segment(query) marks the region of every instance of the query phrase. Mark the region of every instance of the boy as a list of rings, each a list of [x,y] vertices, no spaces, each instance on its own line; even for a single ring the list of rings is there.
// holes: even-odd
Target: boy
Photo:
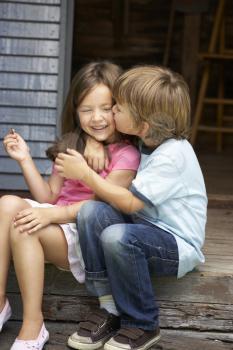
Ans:
[[[205,234],[207,199],[203,176],[193,149],[187,140],[190,118],[190,100],[187,86],[181,76],[165,68],[153,66],[143,66],[130,69],[119,78],[114,88],[114,97],[117,103],[114,109],[116,128],[121,132],[141,138],[141,162],[136,176],[129,190],[107,183],[87,165],[86,161],[76,151],[68,150],[68,154],[59,154],[56,167],[60,175],[83,180],[104,202],[90,202],[84,205],[78,215],[78,232],[86,270],[86,287],[95,295],[99,297],[100,309],[87,316],[87,321],[79,323],[78,330],[68,339],[68,344],[75,349],[96,349],[104,345],[104,350],[130,349],[139,350],[148,349],[160,339],[159,324],[159,313],[150,278],[151,272],[158,276],[175,275],[180,278],[197,265],[204,262],[204,257],[201,251]]]

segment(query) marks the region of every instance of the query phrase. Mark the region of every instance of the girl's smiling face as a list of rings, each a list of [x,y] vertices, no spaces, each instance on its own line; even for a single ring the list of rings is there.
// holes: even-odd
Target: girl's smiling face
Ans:
[[[86,96],[82,101],[78,107],[77,110],[79,117],[81,128],[89,135],[95,139],[100,142],[104,141],[108,143],[114,142],[116,138],[117,133],[115,128],[115,124],[113,116],[112,107],[113,101],[111,91],[106,85],[100,84],[94,87]]]

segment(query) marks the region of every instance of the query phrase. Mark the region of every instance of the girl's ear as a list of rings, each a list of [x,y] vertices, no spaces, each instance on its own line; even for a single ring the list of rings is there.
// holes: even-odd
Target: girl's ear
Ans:
[[[143,139],[147,136],[150,126],[149,125],[147,122],[142,122],[138,136]]]

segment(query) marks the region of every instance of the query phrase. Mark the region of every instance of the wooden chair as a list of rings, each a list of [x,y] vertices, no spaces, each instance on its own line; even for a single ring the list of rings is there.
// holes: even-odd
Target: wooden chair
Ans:
[[[225,22],[226,18],[225,9],[226,0],[219,0],[216,11],[210,40],[209,44],[208,51],[200,55],[201,60],[204,61],[205,65],[203,70],[196,107],[195,115],[194,115],[192,131],[191,142],[193,144],[195,143],[198,130],[202,131],[216,133],[217,152],[222,151],[222,133],[233,133],[233,127],[225,126],[225,122],[233,121],[233,117],[224,115],[224,105],[233,105],[233,99],[225,98],[224,95],[224,64],[233,59],[233,50],[227,49],[225,46]],[[219,68],[218,95],[219,96],[211,98],[206,96],[210,76],[212,72],[213,63],[218,64]],[[215,125],[205,125],[200,123],[202,117],[204,104],[211,104],[217,106],[217,116]]]

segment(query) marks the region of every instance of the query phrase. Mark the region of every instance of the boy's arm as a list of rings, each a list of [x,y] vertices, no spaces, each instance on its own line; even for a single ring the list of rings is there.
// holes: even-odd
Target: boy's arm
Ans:
[[[127,214],[135,212],[143,208],[145,203],[135,196],[126,188],[111,183],[102,178],[96,173],[91,169],[86,173],[82,180],[93,190],[98,197],[107,202],[113,206],[117,209]]]
[[[68,154],[59,154],[57,158],[55,163],[55,167],[61,176],[77,179],[84,181],[95,193],[98,197],[107,202],[121,211],[125,213],[132,213],[141,209],[144,207],[144,202],[139,199],[130,192],[129,190],[118,185],[113,184],[109,181],[102,178],[89,167],[83,157],[77,152],[73,150],[67,149]]]
[[[108,153],[102,142],[99,142],[92,138],[91,136],[87,136],[86,140],[86,144],[84,152],[84,157],[91,168],[98,173],[107,168],[109,164]]]

